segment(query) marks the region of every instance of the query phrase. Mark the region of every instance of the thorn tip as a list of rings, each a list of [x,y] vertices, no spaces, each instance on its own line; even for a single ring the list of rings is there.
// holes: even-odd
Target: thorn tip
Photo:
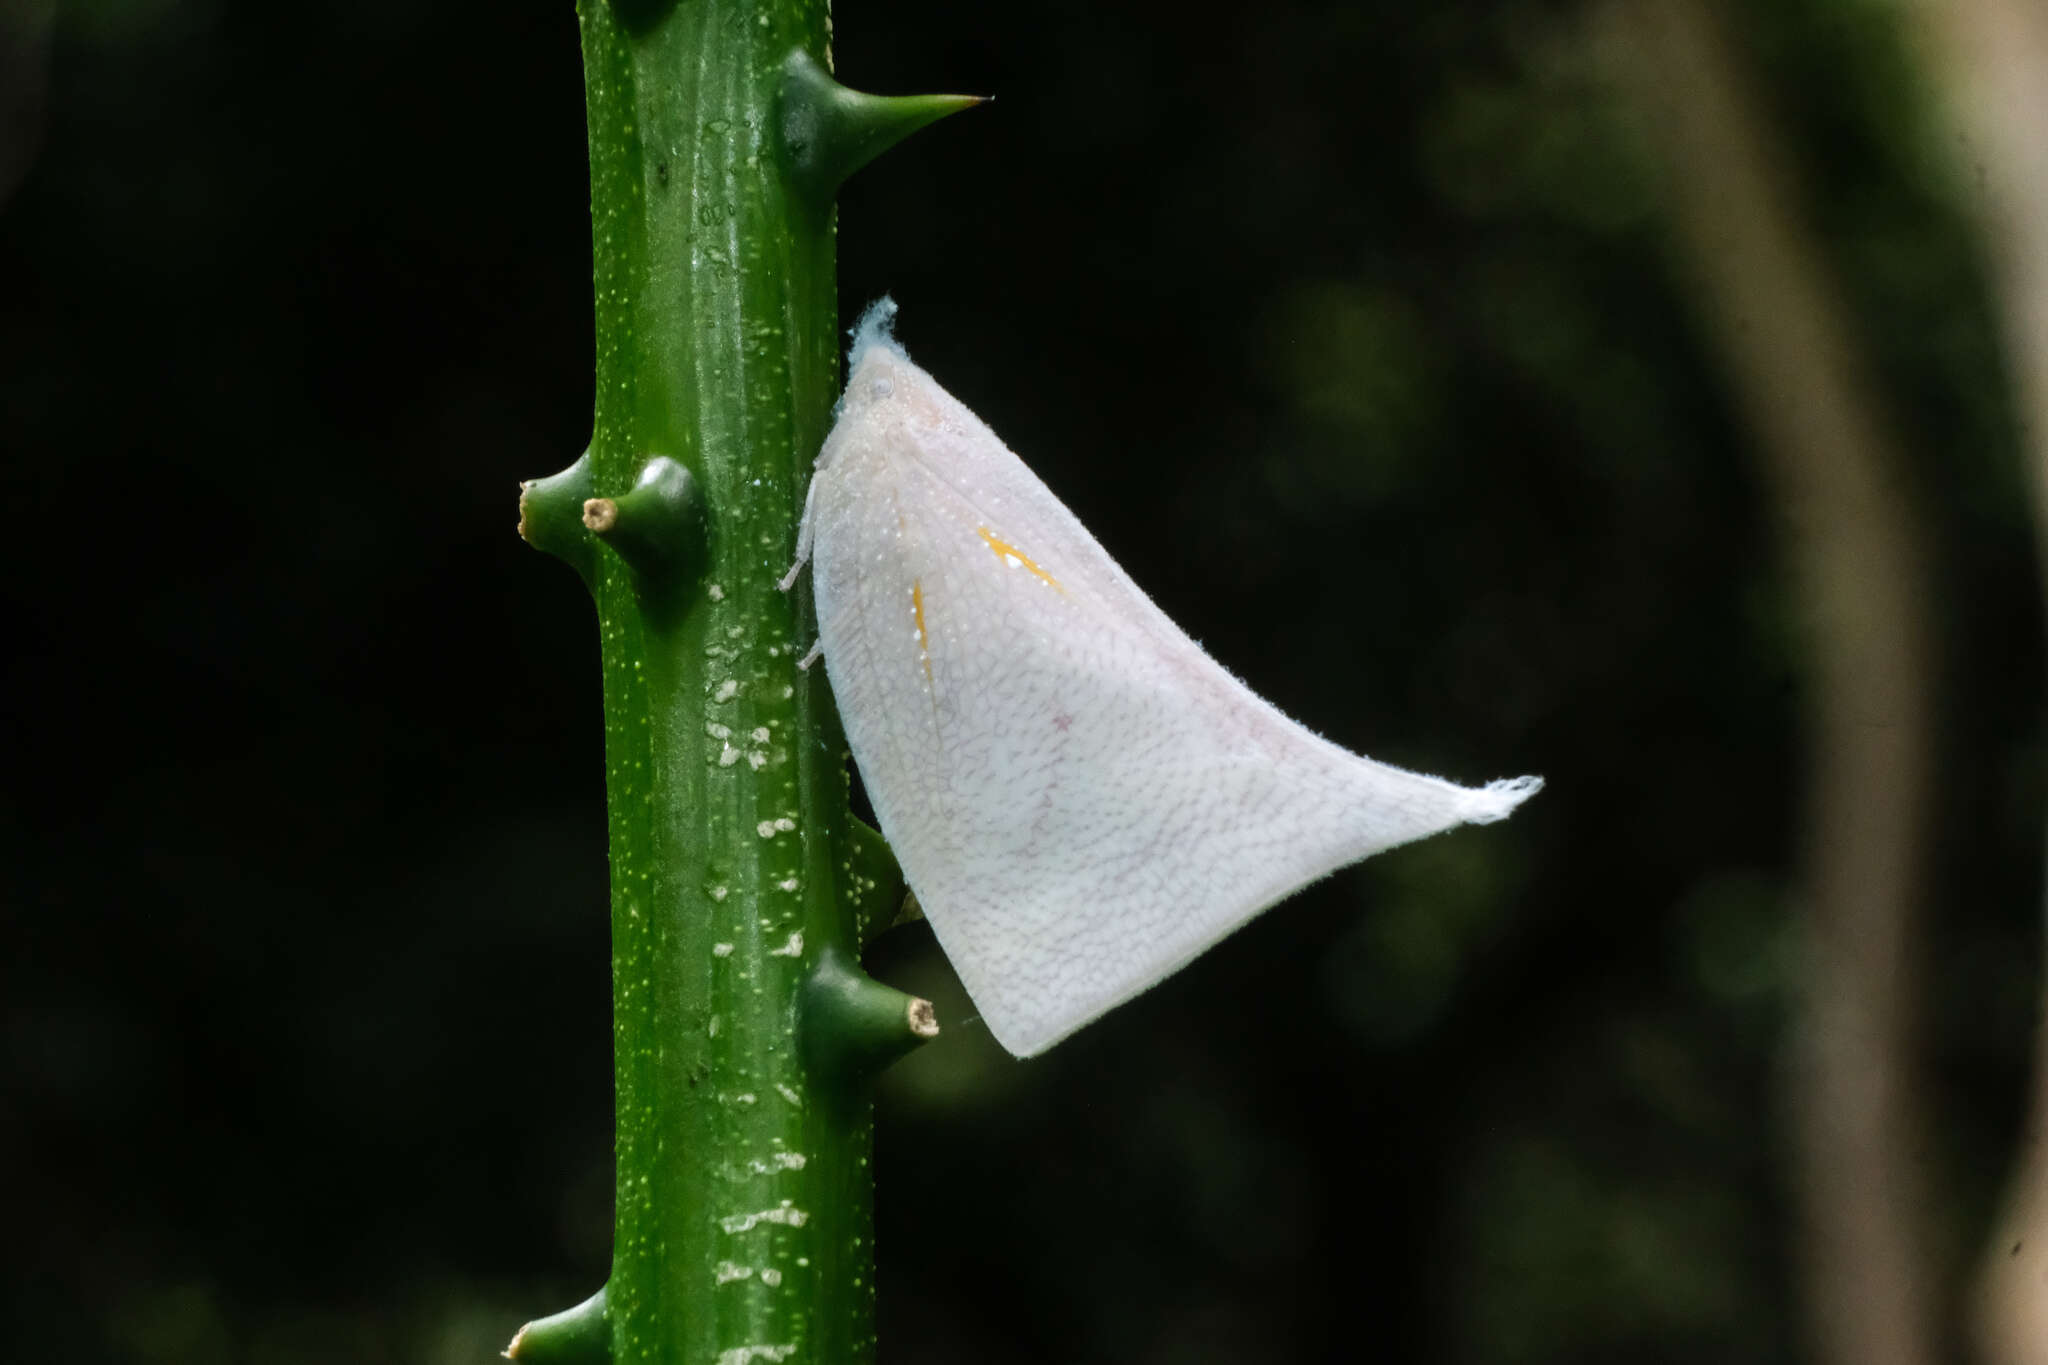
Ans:
[[[785,62],[779,125],[783,151],[798,179],[828,199],[850,175],[912,133],[948,115],[989,102],[989,97],[970,95],[879,96],[852,90],[841,84],[807,52],[799,49]]]

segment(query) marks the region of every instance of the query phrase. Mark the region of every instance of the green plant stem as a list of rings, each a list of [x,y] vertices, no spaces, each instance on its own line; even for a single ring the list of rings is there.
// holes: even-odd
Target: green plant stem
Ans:
[[[832,243],[824,220],[802,225],[777,177],[763,172],[775,116],[768,96],[787,50],[823,46],[823,6],[691,2],[662,10],[635,32],[619,6],[588,0],[581,7],[590,136],[598,338],[593,474],[598,493],[624,494],[649,456],[664,455],[693,470],[710,507],[707,573],[681,608],[650,614],[624,561],[601,557],[596,591],[602,634],[613,887],[617,1202],[610,1298],[615,1362],[854,1360],[872,1356],[870,1119],[814,1080],[798,1045],[795,1003],[806,966],[826,944],[848,936],[831,877],[840,783],[820,679],[797,673],[797,617],[773,581],[792,554],[803,464],[820,443],[831,397],[836,328]]]
[[[885,101],[843,90],[824,71],[828,24],[824,0],[580,0],[591,159],[597,325],[597,410],[589,453],[563,474],[525,486],[521,532],[582,571],[597,603],[601,634],[610,833],[617,1122],[617,1219],[613,1266],[600,1311],[565,1314],[583,1341],[600,1322],[614,1363],[866,1362],[873,1350],[871,1111],[867,1082],[876,1068],[933,1033],[928,1007],[867,978],[856,965],[865,931],[888,920],[902,886],[878,840],[848,815],[842,738],[821,671],[796,668],[809,643],[807,585],[788,595],[774,586],[792,558],[806,479],[828,422],[838,369],[832,195],[846,172],[906,132],[970,101],[937,98]]]

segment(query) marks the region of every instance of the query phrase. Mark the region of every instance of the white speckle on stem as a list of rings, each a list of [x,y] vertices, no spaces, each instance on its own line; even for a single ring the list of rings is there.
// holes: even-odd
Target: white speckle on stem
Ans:
[[[731,767],[740,760],[741,752],[729,743],[723,745],[717,761],[720,767]]]
[[[733,679],[727,679],[720,683],[714,693],[713,700],[717,702],[724,702],[732,700],[737,694],[739,690],[739,683]]]
[[[714,957],[723,958],[730,956],[734,950],[734,944],[727,942],[714,943],[712,950]]]
[[[808,1213],[795,1207],[792,1200],[784,1200],[776,1207],[758,1212],[727,1215],[719,1220],[721,1229],[728,1234],[744,1233],[762,1224],[777,1224],[792,1227],[802,1227],[809,1219]]]
[[[768,956],[800,957],[803,951],[804,943],[803,934],[799,931],[791,934],[783,947],[770,950]]]
[[[722,1285],[751,1277],[754,1272],[751,1267],[743,1266],[727,1261],[722,1261],[714,1268],[715,1284]]]
[[[767,1162],[755,1159],[749,1161],[749,1169],[755,1174],[764,1175],[783,1170],[801,1170],[807,1165],[807,1158],[804,1154],[793,1152],[776,1152]]]
[[[755,1361],[784,1362],[796,1352],[795,1344],[780,1345],[752,1345],[732,1348],[722,1351],[717,1358],[717,1365],[750,1365]]]
[[[778,889],[787,892],[797,892],[800,886],[800,880],[793,877],[777,882]]]
[[[779,1287],[783,1279],[782,1272],[778,1269],[771,1267],[763,1269],[760,1273],[762,1283],[772,1288]]]
[[[768,727],[757,727],[751,731],[750,738],[757,743],[767,743],[772,737]]]
[[[784,1099],[799,1109],[803,1108],[803,1100],[797,1091],[785,1084],[778,1083],[775,1088]]]
[[[720,584],[713,583],[708,586],[707,593],[710,600],[714,602],[724,601],[725,595],[724,590]]]

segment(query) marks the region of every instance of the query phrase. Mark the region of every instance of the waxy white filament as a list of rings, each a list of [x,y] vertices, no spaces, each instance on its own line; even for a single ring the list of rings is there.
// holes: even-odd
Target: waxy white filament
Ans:
[[[1069,511],[975,415],[941,389],[888,335],[895,305],[883,299],[859,326],[838,418],[818,458],[790,581],[812,559],[820,646],[848,739],[880,823],[933,929],[995,1037],[1016,1056],[1034,1055],[1169,975],[1279,899],[1346,864],[1457,825],[1501,820],[1542,784],[1531,776],[1471,789],[1355,756],[1291,721],[1216,664],[1144,595]]]

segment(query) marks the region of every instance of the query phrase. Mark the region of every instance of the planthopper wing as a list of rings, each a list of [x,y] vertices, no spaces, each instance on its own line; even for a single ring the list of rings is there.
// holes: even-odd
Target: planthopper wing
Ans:
[[[1300,727],[1238,682],[1160,611],[1029,468],[887,337],[885,303],[863,324],[839,418],[819,458],[803,536],[813,564],[821,648],[848,739],[881,825],[940,942],[998,1041],[1019,1057],[1037,1053],[1172,973],[1288,893],[1368,855],[1463,824],[1500,820],[1542,784],[1530,777],[1472,789],[1356,756]]]

